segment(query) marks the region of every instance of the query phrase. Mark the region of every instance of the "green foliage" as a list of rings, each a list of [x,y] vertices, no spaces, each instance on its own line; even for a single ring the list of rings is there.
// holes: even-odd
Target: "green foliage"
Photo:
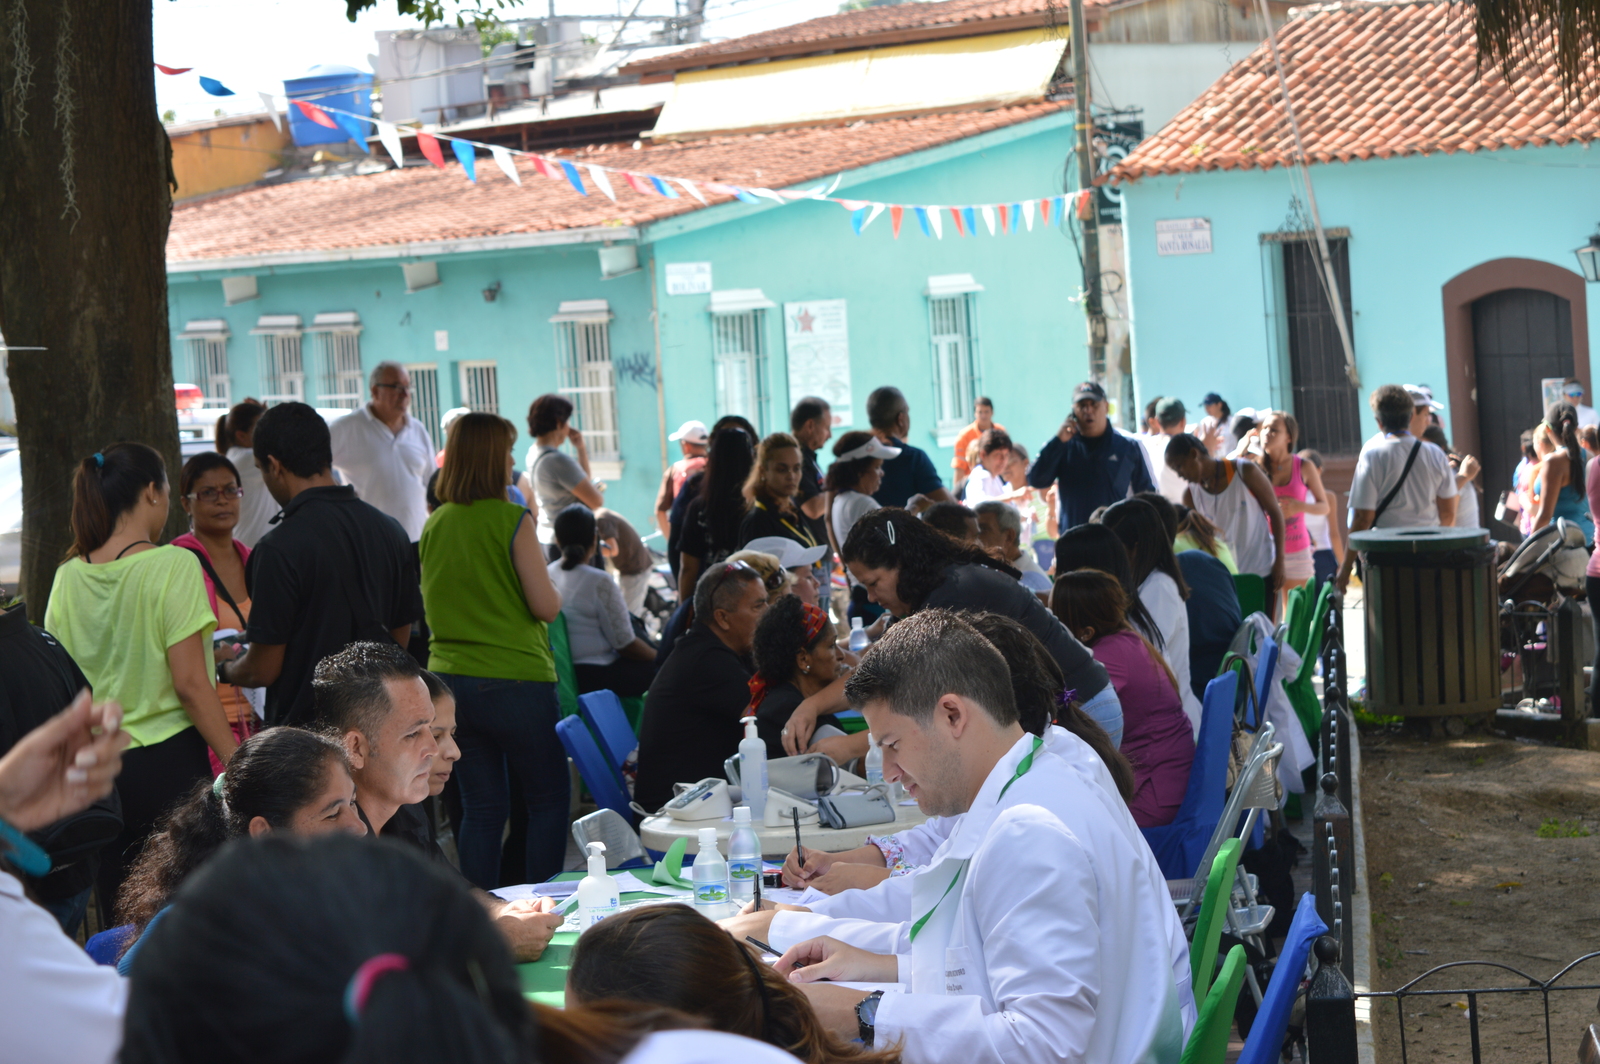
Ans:
[[[175,123],[177,116],[175,110],[169,109],[162,113],[161,120],[164,125]]]
[[[452,18],[443,0],[395,0],[396,13],[403,16],[413,16],[429,26],[444,23],[448,18],[459,28],[471,26],[481,33],[492,31],[499,25],[498,13],[520,6],[522,0],[475,0],[479,7],[463,6],[455,9]],[[379,0],[346,0],[347,18],[353,23],[361,11],[377,6]]]
[[[1554,818],[1543,820],[1536,832],[1537,838],[1572,838],[1587,837],[1592,833],[1583,827],[1581,821],[1576,820],[1564,822]]]
[[[515,31],[501,24],[496,20],[491,27],[486,29],[481,27],[479,33],[482,53],[485,58],[489,57],[494,47],[504,43],[516,44],[517,36]]]

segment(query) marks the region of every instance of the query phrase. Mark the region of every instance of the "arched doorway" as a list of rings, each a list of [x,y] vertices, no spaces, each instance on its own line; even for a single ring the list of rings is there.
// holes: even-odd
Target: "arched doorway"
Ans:
[[[1500,259],[1479,265],[1455,277],[1443,287],[1447,358],[1450,390],[1449,435],[1457,451],[1477,455],[1485,468],[1480,480],[1486,506],[1492,506],[1506,488],[1519,455],[1519,433],[1535,425],[1542,414],[1540,387],[1541,378],[1574,376],[1589,384],[1589,357],[1585,283],[1580,275],[1549,263],[1524,259]]]

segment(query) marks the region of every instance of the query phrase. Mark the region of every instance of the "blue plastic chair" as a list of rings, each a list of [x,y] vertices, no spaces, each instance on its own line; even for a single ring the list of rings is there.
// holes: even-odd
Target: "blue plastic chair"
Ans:
[[[635,820],[626,790],[616,770],[606,759],[580,715],[566,716],[557,722],[556,731],[565,751],[577,766],[581,778],[599,807],[613,809],[632,826]]]
[[[1254,678],[1254,685],[1257,703],[1263,713],[1268,700],[1280,652],[1279,644],[1268,636],[1263,641],[1258,651],[1258,660]],[[1260,720],[1251,719],[1246,722],[1252,727],[1259,727]]]
[[[1193,879],[1224,809],[1229,746],[1231,741],[1238,676],[1231,670],[1208,683],[1203,701],[1201,726],[1185,795],[1176,818],[1170,825],[1140,829],[1167,880]]]
[[[639,745],[620,698],[611,690],[601,690],[578,695],[579,713],[594,734],[599,737],[601,747],[620,776],[627,758]]]
[[[115,966],[125,943],[132,934],[134,925],[129,924],[110,928],[89,937],[85,943],[85,951],[97,965]]]
[[[1316,912],[1314,895],[1307,891],[1301,897],[1287,935],[1237,1064],[1278,1064],[1292,1006],[1297,996],[1309,953],[1314,940],[1329,930]]]

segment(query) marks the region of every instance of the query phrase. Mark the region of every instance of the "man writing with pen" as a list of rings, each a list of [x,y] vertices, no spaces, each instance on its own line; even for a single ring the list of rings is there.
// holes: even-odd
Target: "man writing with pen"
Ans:
[[[884,922],[839,921],[840,936],[879,950],[874,953],[833,936],[785,942],[780,920],[754,913],[725,923],[733,933],[768,937],[786,950],[776,968],[803,988],[826,1027],[877,1045],[900,1042],[907,1062],[959,1060],[979,1064],[1056,1061],[1135,1062],[1178,1059],[1187,1033],[1165,932],[1172,907],[1150,853],[1106,812],[1109,797],[1019,724],[1005,659],[974,628],[949,612],[927,609],[897,624],[866,656],[845,689],[850,704],[862,711],[883,748],[885,781],[901,781],[926,815],[962,818],[926,868],[863,891],[861,901]],[[831,985],[838,982],[903,984],[886,994]]]

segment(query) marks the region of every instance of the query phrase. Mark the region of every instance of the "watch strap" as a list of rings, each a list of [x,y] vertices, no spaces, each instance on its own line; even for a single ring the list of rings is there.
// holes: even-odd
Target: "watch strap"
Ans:
[[[874,991],[857,1003],[856,1012],[858,1023],[858,1033],[861,1041],[869,1048],[874,1045],[876,1012],[880,1001],[884,995],[884,991]]]

